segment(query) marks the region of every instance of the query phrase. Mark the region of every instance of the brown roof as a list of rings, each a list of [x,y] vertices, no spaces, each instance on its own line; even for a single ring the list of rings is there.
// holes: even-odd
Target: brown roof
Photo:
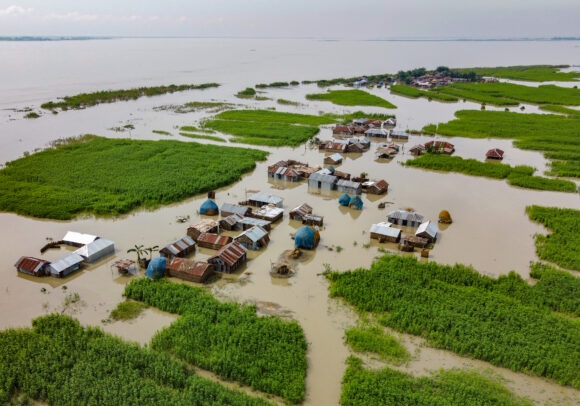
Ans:
[[[349,133],[353,133],[353,128],[349,126],[343,125],[338,125],[333,128],[333,133],[345,133],[343,132]]]
[[[167,270],[177,272],[182,272],[193,275],[193,276],[202,277],[212,265],[207,262],[201,261],[196,261],[184,258],[174,257],[171,261],[167,266]]]
[[[219,257],[230,266],[234,265],[234,264],[246,254],[246,250],[238,241],[234,241],[227,245],[222,248],[213,256],[208,259],[209,260]]]
[[[207,232],[212,229],[216,227],[218,227],[218,223],[214,220],[208,219],[204,219],[196,223],[190,225],[190,228],[194,228],[203,233]]]
[[[486,157],[490,157],[499,158],[503,157],[504,153],[504,151],[500,149],[496,148],[490,150],[486,153]]]
[[[290,214],[297,213],[301,216],[312,213],[312,207],[305,203],[304,203],[299,206],[291,210]]]
[[[24,257],[24,256],[19,259],[15,265],[16,268],[23,269],[30,272],[35,272],[41,267],[51,262],[44,260],[32,257]]]
[[[238,214],[233,214],[221,220],[231,225],[232,226],[236,225],[238,222],[244,218],[242,215]]]
[[[435,148],[440,149],[446,148],[453,149],[454,149],[454,145],[448,142],[442,141],[430,141],[426,143],[425,142],[425,147],[432,146]]]
[[[389,188],[387,187],[389,186],[388,184],[385,180],[381,180],[377,182],[376,182],[372,185],[371,186],[381,189]]]
[[[232,237],[211,233],[202,233],[198,238],[198,243],[207,243],[224,246],[226,245],[232,241]]]

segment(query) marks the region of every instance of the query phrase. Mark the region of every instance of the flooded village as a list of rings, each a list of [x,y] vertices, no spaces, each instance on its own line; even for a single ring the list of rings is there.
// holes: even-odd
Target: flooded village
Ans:
[[[235,302],[254,306],[259,318],[271,316],[297,323],[303,330],[307,345],[304,401],[295,402],[224,377],[208,368],[195,366],[196,375],[275,404],[339,405],[346,360],[355,352],[345,342],[345,331],[362,323],[361,312],[343,298],[329,297],[328,273],[370,268],[384,254],[416,259],[421,264],[471,265],[478,273],[495,278],[513,272],[530,282],[530,263],[539,260],[533,238],[551,232],[527,216],[526,207],[532,204],[580,209],[579,194],[527,189],[510,185],[504,180],[405,166],[407,160],[434,155],[534,167],[539,175],[549,170],[549,161],[540,151],[519,149],[510,139],[450,137],[420,131],[426,125],[451,121],[458,110],[481,110],[481,103],[465,100],[454,103],[406,97],[390,91],[390,84],[359,76],[357,82],[332,86],[327,90],[360,89],[398,105],[392,110],[370,106],[347,106],[308,100],[305,95],[323,91],[315,83],[261,90],[264,100],[236,98],[235,93],[249,84],[239,78],[220,87],[169,94],[50,114],[31,121],[12,113],[3,115],[0,131],[12,135],[0,152],[1,162],[14,160],[61,138],[91,133],[115,139],[164,140],[266,150],[270,154],[234,183],[185,198],[178,202],[133,210],[126,214],[103,216],[84,213],[71,220],[41,219],[0,211],[2,257],[0,279],[1,329],[29,327],[33,318],[56,313],[74,317],[84,326],[93,326],[145,348],[164,330],[187,316],[149,305],[136,319],[114,321],[109,315],[126,298],[126,286],[142,277],[200,288],[222,302]],[[385,327],[386,332],[396,338],[411,355],[404,363],[391,364],[376,356],[360,355],[369,370],[379,370],[385,365],[416,377],[429,377],[441,368],[473,371],[496,378],[509,390],[537,405],[575,405],[580,403],[579,390],[536,375],[524,373],[432,345],[426,338]],[[178,135],[183,126],[201,127],[217,113],[203,107],[185,114],[159,106],[182,105],[191,101],[229,104],[239,110],[264,110],[318,116],[364,113],[345,122],[319,125],[319,133],[296,147],[239,144],[230,133],[214,132],[226,142]],[[411,80],[411,87],[424,90],[470,80],[429,73]],[[536,104],[524,103],[525,114],[541,112]],[[505,111],[504,107],[486,105],[488,111]],[[226,173],[231,163],[225,159],[219,164]],[[504,81],[485,76],[486,84]],[[133,128],[119,132],[111,129],[129,125]],[[295,104],[277,103],[282,98]]]

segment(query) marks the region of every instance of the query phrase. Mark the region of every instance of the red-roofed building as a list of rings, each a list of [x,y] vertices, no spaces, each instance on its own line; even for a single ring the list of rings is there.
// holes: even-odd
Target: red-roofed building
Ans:
[[[500,149],[496,148],[492,149],[490,149],[486,154],[486,158],[489,159],[503,160],[504,151]]]
[[[35,276],[43,276],[47,273],[45,270],[46,266],[51,263],[48,261],[32,257],[26,257],[24,256],[19,259],[15,265],[17,271],[23,273]]]
[[[202,283],[206,281],[208,277],[214,273],[214,269],[213,265],[207,262],[199,261],[194,261],[189,259],[174,257],[169,263],[166,268],[169,276],[193,282]]]
[[[222,248],[233,241],[232,237],[213,233],[203,233],[198,237],[197,244],[200,248],[201,247],[218,250]]]
[[[222,248],[213,256],[208,259],[209,263],[214,265],[215,270],[219,272],[231,273],[235,271],[246,261],[247,255],[247,251],[241,244],[234,240],[233,242]]]

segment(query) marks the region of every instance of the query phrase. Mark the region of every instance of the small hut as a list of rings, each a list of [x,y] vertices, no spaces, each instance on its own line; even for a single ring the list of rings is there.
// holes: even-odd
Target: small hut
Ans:
[[[324,164],[328,164],[335,165],[341,164],[343,160],[343,156],[342,155],[338,153],[335,153],[325,158],[324,159]]]
[[[430,221],[429,221],[422,223],[417,230],[415,234],[416,236],[421,237],[426,239],[430,242],[434,242],[437,238],[437,234],[439,230],[436,224]]]
[[[420,248],[424,248],[428,245],[429,241],[425,238],[420,237],[413,235],[403,235],[401,238],[401,244],[415,247]]]
[[[414,212],[405,210],[397,210],[390,212],[387,216],[389,222],[395,224],[403,226],[413,227],[417,227],[423,222],[424,216]]]
[[[213,200],[207,199],[207,200],[203,202],[200,208],[200,214],[205,215],[213,216],[214,215],[218,215],[219,213],[219,209],[217,205]]]
[[[282,207],[284,199],[278,196],[260,192],[254,194],[248,198],[248,203],[246,204],[257,207],[261,207],[268,204],[271,204],[277,207]]]
[[[190,254],[195,251],[196,243],[191,237],[187,236],[179,240],[162,248],[159,252],[161,256],[171,259],[174,257],[184,257]]]
[[[391,138],[394,139],[407,140],[409,139],[409,135],[407,132],[403,131],[401,131],[391,130],[390,133]]]
[[[391,242],[395,243],[399,242],[401,235],[401,229],[391,227],[391,223],[385,222],[380,223],[374,224],[370,227],[370,238],[376,239],[380,242]]]
[[[419,144],[410,148],[409,151],[412,155],[417,156],[419,156],[425,153],[426,153],[426,149],[424,145],[423,144]]]
[[[49,271],[52,276],[62,278],[79,269],[84,259],[83,257],[76,253],[72,253],[58,260],[53,262],[47,266],[47,271]]]
[[[384,180],[381,180],[377,182],[373,182],[366,187],[366,192],[370,194],[376,194],[378,195],[386,193],[388,189],[389,184]]]
[[[224,218],[219,221],[219,225],[220,229],[225,230],[234,230],[238,224],[240,220],[244,218],[243,216],[238,214],[233,214],[235,215],[230,215]]]
[[[208,263],[213,264],[216,271],[220,272],[231,273],[238,269],[246,260],[247,256],[247,251],[241,244],[234,240],[233,242],[222,248],[213,256],[207,259]]]
[[[486,159],[490,159],[501,160],[503,159],[504,151],[500,149],[496,148],[492,149],[490,149],[486,154]]]
[[[161,278],[164,276],[167,264],[167,259],[163,257],[159,257],[152,260],[147,267],[146,271],[146,275],[148,278],[156,280]]]
[[[267,246],[269,242],[269,236],[267,231],[259,226],[255,226],[245,231],[234,239],[247,249],[252,250],[258,250],[263,247]]]
[[[198,238],[197,243],[199,247],[201,247],[218,250],[232,242],[232,237],[213,233],[202,233]]]
[[[244,206],[228,203],[223,203],[221,209],[221,213],[222,217],[227,217],[236,214],[238,214],[242,216],[248,216],[248,215],[252,210],[251,208]]]
[[[203,283],[214,273],[214,269],[213,265],[203,261],[196,261],[188,259],[174,257],[167,266],[166,271],[167,269],[168,276],[198,283]]]
[[[362,187],[361,183],[357,182],[352,182],[354,181],[339,179],[336,184],[336,187],[339,192],[342,192],[354,194],[361,194],[362,192]]]
[[[357,195],[358,196],[354,196],[350,199],[349,206],[349,207],[353,208],[357,210],[362,210],[363,206],[363,203],[361,198]]]
[[[76,250],[75,253],[81,255],[85,260],[85,262],[91,263],[95,262],[104,257],[110,255],[114,254],[115,250],[114,246],[114,242],[103,238],[99,238],[94,241]]]
[[[217,233],[219,230],[219,225],[216,221],[209,219],[204,219],[200,221],[189,226],[187,230],[187,235],[195,240],[203,233]]]
[[[452,222],[452,218],[450,214],[447,210],[442,210],[439,214],[439,222],[443,224],[451,224]]]
[[[339,199],[338,201],[340,205],[347,207],[349,206],[351,199],[351,197],[346,193],[344,193]]]
[[[319,235],[318,231],[311,227],[307,226],[302,226],[295,234],[294,240],[296,248],[312,249],[316,247],[320,239],[320,235]]]
[[[26,257],[24,256],[19,259],[15,265],[17,271],[23,273],[38,277],[46,275],[46,269],[50,262],[45,260],[32,257]]]
[[[308,186],[311,187],[320,189],[333,190],[338,179],[337,177],[332,175],[327,169],[323,169],[310,175],[308,179]]]
[[[302,221],[306,215],[311,214],[313,209],[312,208],[312,207],[305,203],[304,203],[299,206],[291,210],[289,214],[290,219],[295,220]]]

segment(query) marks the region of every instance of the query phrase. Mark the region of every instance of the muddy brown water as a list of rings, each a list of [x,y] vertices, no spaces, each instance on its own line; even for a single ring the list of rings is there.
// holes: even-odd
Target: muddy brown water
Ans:
[[[369,226],[384,220],[391,209],[411,207],[428,219],[436,221],[439,211],[448,209],[455,223],[443,229],[429,259],[445,264],[465,263],[488,275],[497,276],[514,270],[525,278],[529,278],[529,262],[536,260],[533,234],[548,232],[541,226],[529,221],[524,208],[531,204],[580,208],[579,194],[533,191],[511,187],[504,181],[406,168],[399,164],[411,156],[403,151],[393,160],[375,160],[373,150],[385,140],[374,140],[371,150],[361,154],[349,154],[337,169],[356,175],[366,171],[372,179],[385,179],[390,184],[388,193],[382,196],[363,195],[364,209],[360,211],[340,207],[337,202],[340,193],[310,189],[306,182],[290,183],[267,178],[267,165],[283,159],[293,159],[322,167],[325,154],[302,145],[296,148],[264,148],[271,152],[267,161],[258,163],[256,169],[235,184],[216,191],[216,204],[245,200],[248,190],[259,190],[284,197],[285,217],[272,227],[270,246],[260,251],[250,251],[247,264],[234,275],[226,275],[206,287],[220,299],[257,304],[261,314],[277,314],[297,320],[304,329],[308,343],[307,405],[338,405],[341,380],[349,351],[343,341],[344,329],[354,324],[358,318],[349,306],[328,297],[328,282],[319,274],[329,267],[338,271],[369,266],[382,248],[396,252],[396,244],[382,244],[369,240]],[[190,223],[200,218],[197,212],[206,196],[199,195],[181,202],[151,211],[142,210],[114,218],[81,218],[71,221],[40,220],[0,212],[0,254],[0,328],[29,326],[32,318],[53,311],[71,314],[87,325],[100,325],[108,332],[145,345],[158,330],[169,325],[177,317],[151,308],[133,322],[101,323],[122,298],[123,287],[132,276],[121,276],[110,266],[114,260],[132,256],[125,252],[135,244],[163,246],[184,236],[188,225],[176,222],[178,216],[190,215]],[[262,102],[242,100],[230,96],[240,87],[232,85],[201,92],[190,92],[51,115],[32,121],[19,119],[0,123],[0,131],[11,136],[1,138],[0,161],[10,160],[60,137],[88,133],[130,138],[191,140],[178,136],[175,126],[197,123],[208,114],[202,111],[188,114],[152,110],[156,106],[195,100],[223,100],[249,106],[315,114],[321,111],[338,113],[359,110],[323,102],[307,103],[305,94],[320,91],[316,86],[269,90],[264,94],[274,100]],[[13,264],[22,255],[37,256],[47,237],[59,239],[69,230],[94,234],[116,241],[116,254],[64,279],[26,277],[16,273]],[[421,339],[404,336],[403,342],[413,351],[419,347],[418,357],[403,368],[417,376],[442,367],[490,368],[507,379],[509,387],[520,395],[531,397],[537,404],[579,404],[579,391],[538,378],[516,373],[420,345]],[[295,267],[295,276],[286,279],[272,278],[269,265],[294,245],[290,236],[301,224],[288,220],[288,211],[304,202],[311,204],[315,213],[324,216],[320,245],[313,251],[307,251]],[[386,89],[372,89],[373,93],[384,96],[400,107],[395,112],[401,129],[421,128],[425,124],[450,120],[457,109],[480,107],[473,103],[441,103],[410,99],[389,94]],[[543,173],[547,164],[541,153],[514,149],[509,140],[452,138],[458,156],[483,160],[485,152],[492,147],[504,148],[507,164],[531,164]],[[114,133],[106,128],[131,122],[137,128],[127,133]],[[405,150],[432,137],[411,136],[409,141],[401,144]],[[65,309],[63,305],[66,295],[78,293],[81,300]],[[302,106],[280,106],[274,101],[278,98],[300,101]],[[68,248],[46,251],[45,259],[58,259]],[[192,258],[205,259],[214,251],[199,248]],[[161,136],[151,133],[154,129],[172,131],[175,136]],[[328,139],[333,135],[327,125],[320,133],[321,138]],[[385,209],[378,209],[379,202],[388,202]],[[384,111],[376,108],[364,108],[369,112]]]

